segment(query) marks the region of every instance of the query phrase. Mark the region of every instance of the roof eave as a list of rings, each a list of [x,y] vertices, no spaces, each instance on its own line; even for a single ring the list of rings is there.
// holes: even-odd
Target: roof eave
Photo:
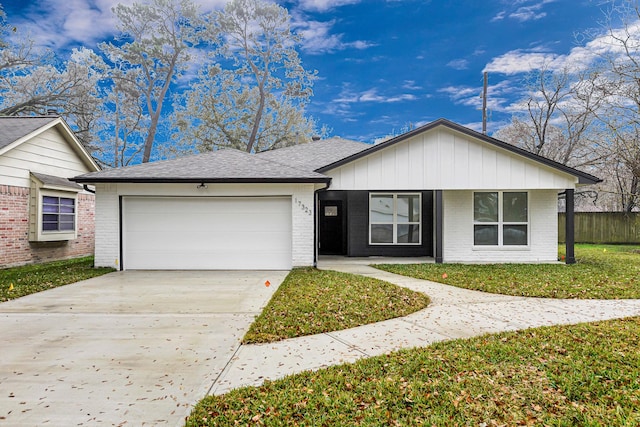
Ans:
[[[600,183],[604,181],[603,179],[595,177],[591,177],[583,176],[585,177],[579,176],[578,177],[578,184],[583,185],[590,185]]]
[[[79,176],[69,179],[79,183],[95,184],[96,183],[148,183],[167,184],[172,183],[176,184],[199,183],[287,183],[328,183],[332,179],[329,177],[305,178],[129,178],[125,177],[117,178],[110,178],[106,177],[96,178]]]

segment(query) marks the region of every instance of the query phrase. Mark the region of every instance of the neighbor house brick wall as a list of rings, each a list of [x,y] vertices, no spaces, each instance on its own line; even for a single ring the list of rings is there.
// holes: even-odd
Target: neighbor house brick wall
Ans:
[[[94,248],[94,224],[95,198],[93,194],[79,193],[77,200],[78,235],[76,240],[53,242],[29,242],[29,188],[5,185],[0,185],[0,268],[5,267],[92,255]]]
[[[529,234],[530,244],[527,248],[507,247],[488,247],[473,248],[473,191],[443,191],[444,207],[444,240],[444,262],[490,262],[494,263],[511,262],[557,262],[557,228],[557,190],[533,190],[529,191],[528,207],[529,211],[530,227]]]

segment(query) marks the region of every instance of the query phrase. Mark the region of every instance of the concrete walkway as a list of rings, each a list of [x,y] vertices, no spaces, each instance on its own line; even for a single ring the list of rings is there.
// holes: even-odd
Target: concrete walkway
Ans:
[[[272,380],[307,370],[314,370],[406,348],[425,346],[438,341],[544,326],[588,322],[640,315],[640,300],[568,300],[516,297],[490,294],[453,287],[424,280],[414,279],[378,270],[366,265],[372,262],[385,263],[384,259],[345,260],[338,258],[326,258],[319,263],[319,268],[353,273],[380,279],[427,294],[433,302],[428,308],[408,316],[346,330],[287,340],[275,343],[241,346],[211,389],[210,394],[222,394],[234,388],[249,385],[259,385],[267,379]],[[406,260],[412,262],[425,260]]]

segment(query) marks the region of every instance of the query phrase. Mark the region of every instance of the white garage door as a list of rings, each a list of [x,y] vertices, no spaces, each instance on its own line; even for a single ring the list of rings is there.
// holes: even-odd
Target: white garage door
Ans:
[[[290,269],[292,261],[291,244],[291,199],[279,197],[230,198],[186,197],[124,197],[123,202],[123,268],[131,269]]]

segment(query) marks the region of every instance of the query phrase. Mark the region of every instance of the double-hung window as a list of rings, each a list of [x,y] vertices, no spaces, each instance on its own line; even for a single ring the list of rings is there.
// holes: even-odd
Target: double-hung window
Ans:
[[[380,245],[421,245],[421,193],[371,193],[369,203],[369,244]]]
[[[42,198],[42,230],[44,233],[49,232],[67,232],[75,230],[75,198],[57,197],[44,195]]]
[[[527,246],[529,241],[528,192],[495,192],[475,192],[473,201],[474,229],[474,246]]]

